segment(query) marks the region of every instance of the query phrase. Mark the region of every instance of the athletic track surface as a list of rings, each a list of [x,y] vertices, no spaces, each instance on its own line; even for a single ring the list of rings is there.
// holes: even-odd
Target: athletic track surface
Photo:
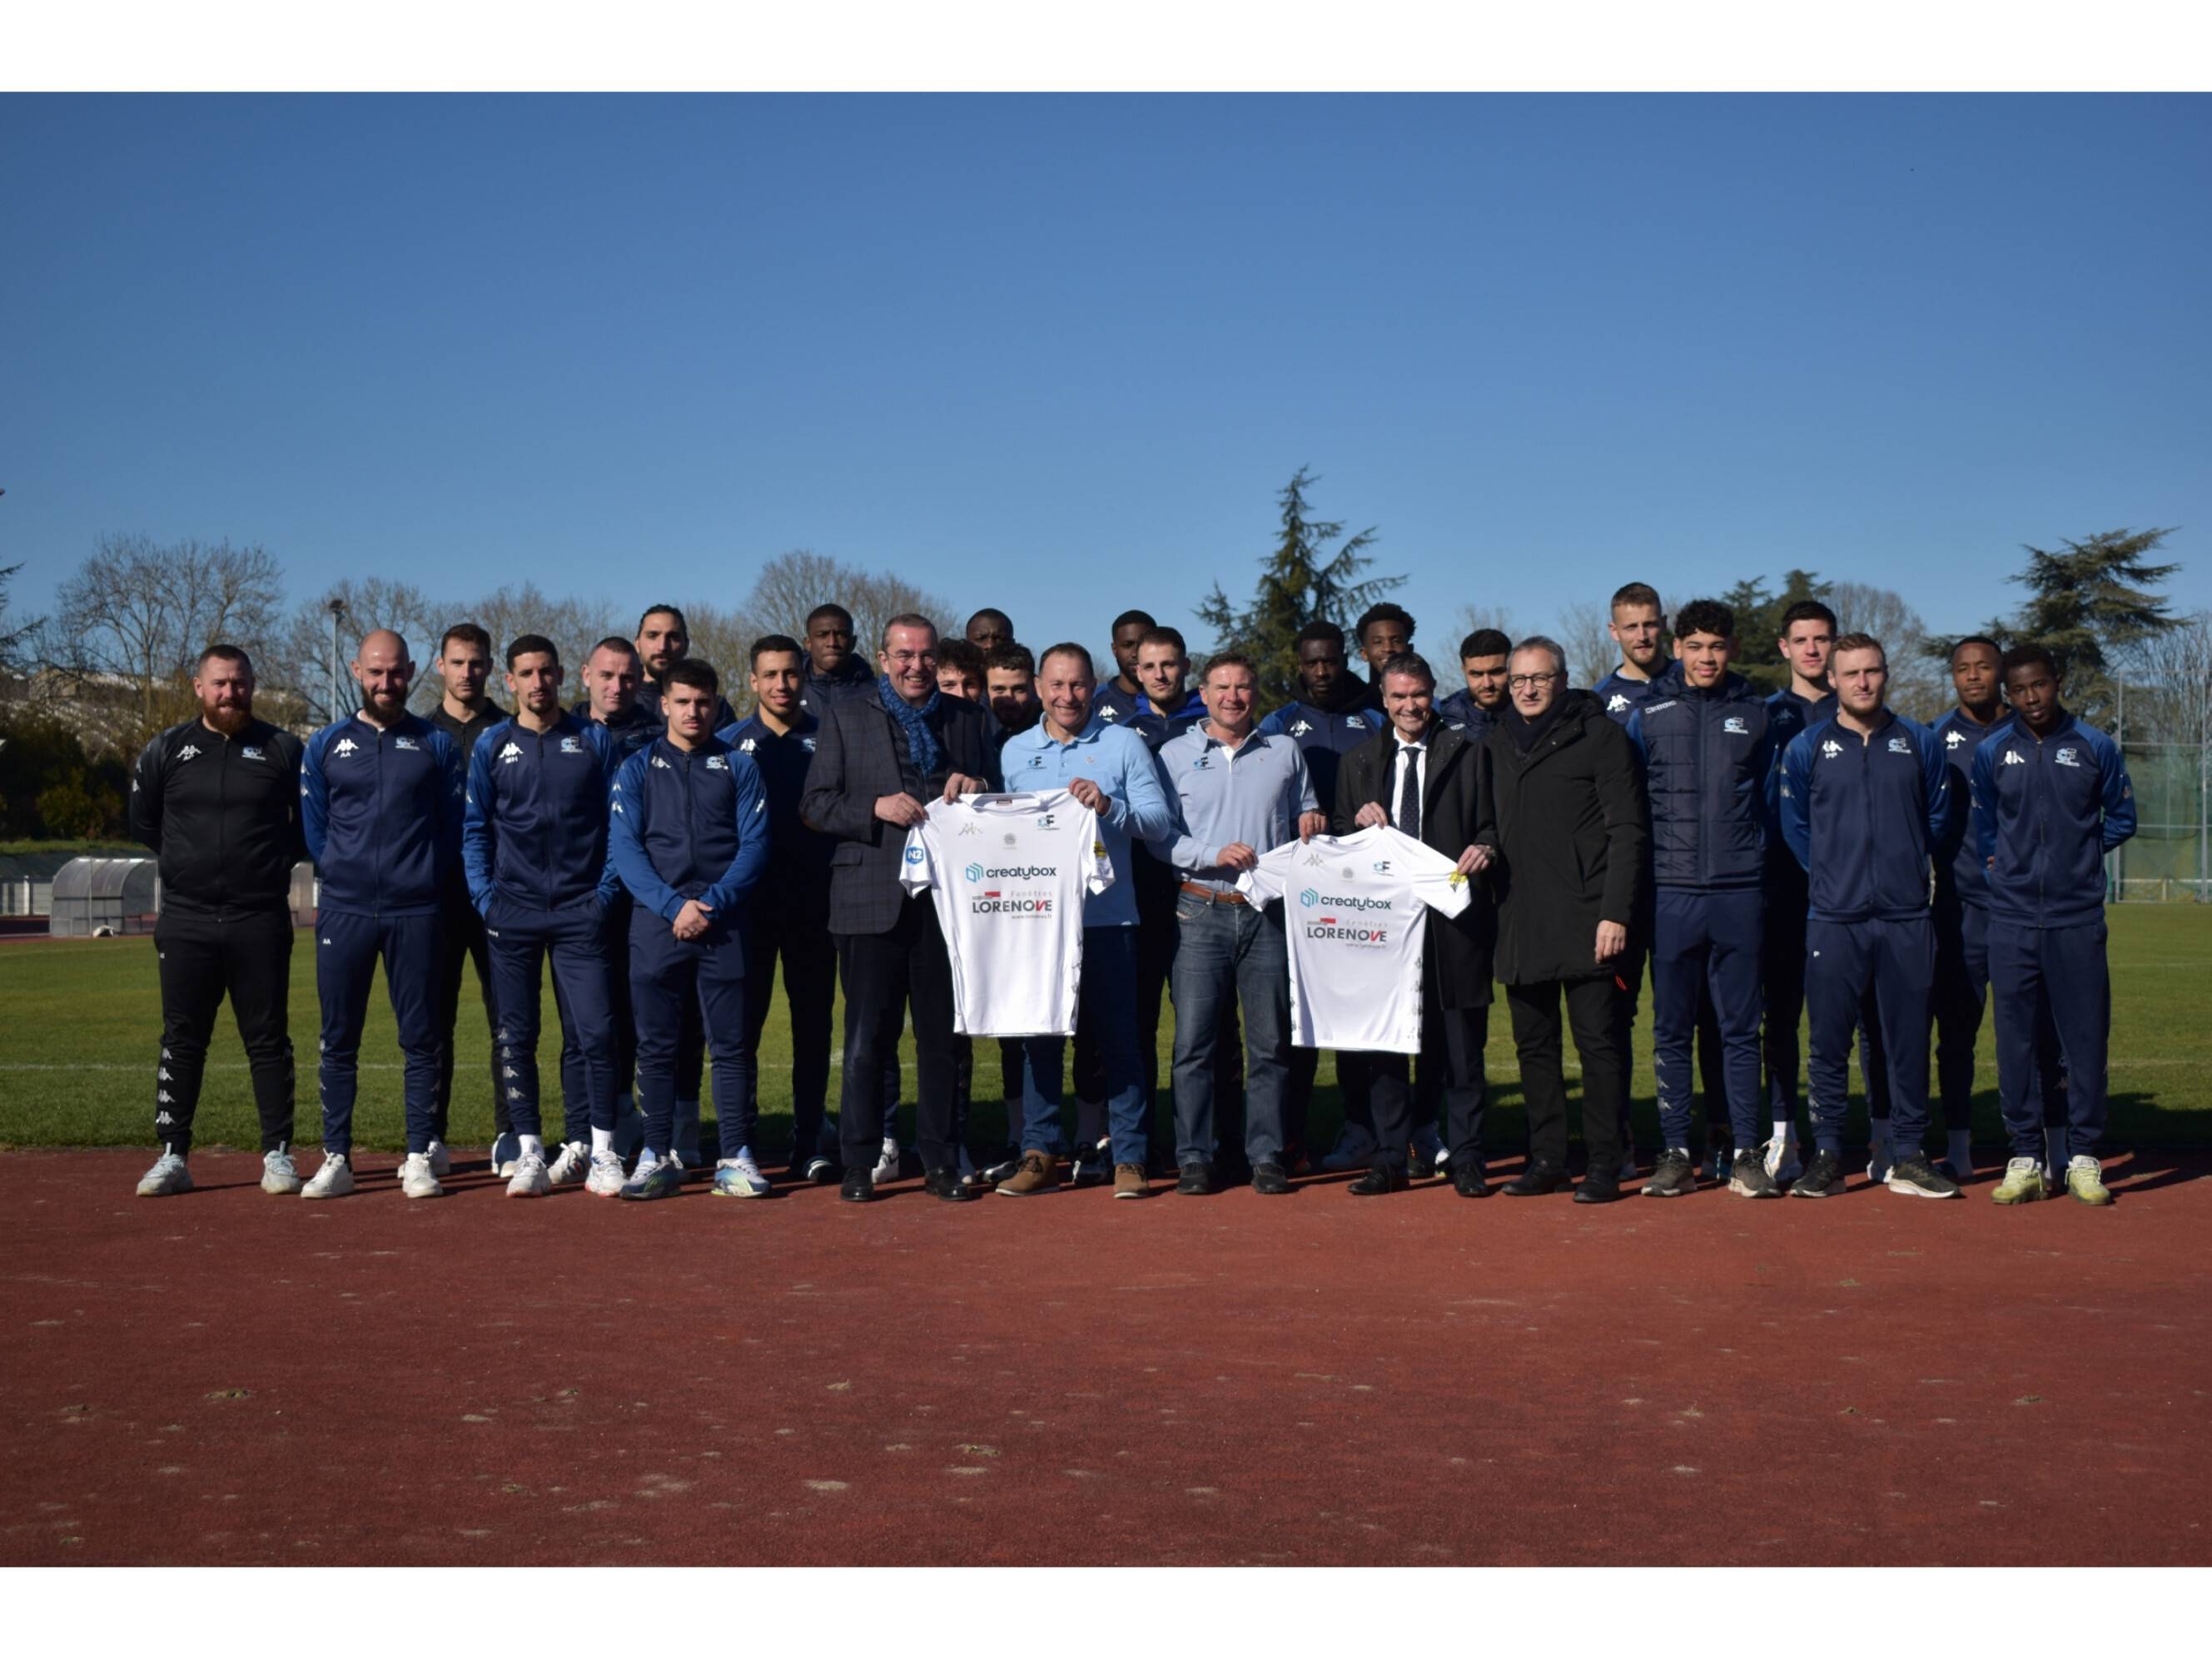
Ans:
[[[1273,1200],[1249,1193],[1117,1204],[1100,1191],[945,1206],[905,1181],[860,1207],[822,1188],[749,1203],[686,1193],[649,1206],[563,1194],[510,1202],[475,1158],[434,1203],[401,1199],[387,1158],[369,1158],[356,1197],[320,1205],[260,1194],[258,1158],[203,1152],[188,1198],[134,1200],[143,1152],[20,1153],[4,1162],[0,1563],[2204,1564],[2212,1483],[2211,1163],[2142,1154],[2115,1164],[2116,1208],[1992,1206],[1988,1169],[1964,1201],[1939,1205],[1861,1188],[1831,1201],[1753,1204],[1716,1193],[1591,1208],[1563,1199],[1460,1200],[1442,1185],[1361,1202],[1328,1176]]]

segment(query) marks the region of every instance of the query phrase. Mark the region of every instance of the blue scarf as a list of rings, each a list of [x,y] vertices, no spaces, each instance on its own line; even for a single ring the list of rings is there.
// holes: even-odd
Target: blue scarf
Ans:
[[[933,690],[927,701],[918,708],[908,702],[894,688],[888,675],[878,677],[878,688],[880,704],[904,730],[909,757],[925,787],[943,758],[941,746],[928,719],[941,708],[941,693]]]

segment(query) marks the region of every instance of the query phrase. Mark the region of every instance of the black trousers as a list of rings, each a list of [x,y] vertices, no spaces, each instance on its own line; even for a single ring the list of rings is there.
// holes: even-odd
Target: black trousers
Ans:
[[[1023,1121],[1022,1072],[1024,1051],[1022,1040],[1015,1038],[985,1039],[986,1042],[995,1041],[998,1048],[1001,1097],[1006,1108],[1005,1148],[1018,1149]],[[974,1038],[956,1035],[956,1143],[969,1145],[969,1126],[975,1079]]]
[[[1583,1067],[1582,1122],[1589,1171],[1607,1175],[1617,1170],[1621,1157],[1620,1120],[1627,1096],[1630,1059],[1630,1000],[1620,983],[1608,973],[1600,976],[1507,986],[1506,992],[1522,1074],[1531,1158],[1565,1169],[1567,1152],[1566,1097],[1563,1069],[1562,1000]]]
[[[1321,1050],[1292,1047],[1286,1086],[1284,1117],[1286,1149],[1306,1147],[1312,1097]],[[1342,1097],[1344,1122],[1375,1127],[1370,1103],[1372,1055],[1355,1051],[1339,1051],[1336,1057],[1336,1072]],[[1432,1121],[1443,1090],[1442,1074],[1425,1060],[1417,1077],[1414,1111],[1416,1121]]]
[[[1375,1052],[1358,1056],[1368,1078],[1376,1150],[1372,1159],[1375,1169],[1403,1173],[1416,1121],[1432,1121],[1438,1098],[1445,1108],[1445,1133],[1454,1172],[1484,1165],[1483,1130],[1486,1090],[1484,1060],[1489,1006],[1451,1010],[1441,1006],[1434,971],[1425,972],[1418,1090],[1412,1081],[1413,1056],[1395,1052]],[[1348,1055],[1339,1055],[1340,1074]]]
[[[200,913],[170,906],[161,911],[155,933],[164,1022],[156,1083],[155,1139],[179,1155],[190,1152],[209,1042],[222,1001],[228,993],[247,1060],[264,1152],[289,1144],[294,1135],[295,1072],[288,1022],[289,982],[294,932],[289,911]]]
[[[884,1132],[884,1079],[895,1067],[902,1024],[910,1006],[916,1050],[918,1150],[927,1170],[954,1167],[953,1117],[957,1070],[953,1048],[953,989],[949,957],[929,896],[905,898],[896,924],[884,933],[836,935],[847,1012],[847,1066],[842,1092],[840,1139],[846,1170],[873,1168]]]
[[[827,928],[827,893],[801,893],[793,899],[757,903],[751,911],[745,981],[744,1030],[731,1056],[752,1119],[758,1119],[758,1046],[771,1009],[777,965],[781,964],[792,1042],[793,1133],[791,1160],[802,1164],[814,1154],[823,1121],[829,1077],[836,966],[835,946]]]
[[[486,1018],[489,1054],[487,1077],[493,1103],[495,1128],[502,1135],[511,1132],[512,1124],[500,1078],[495,1037],[497,1021],[493,975],[483,919],[465,895],[442,904],[441,947],[434,1013],[438,1037],[438,1056],[434,1107],[434,1133],[441,1142],[447,1139],[455,1064],[454,1033],[458,1019],[465,963],[473,962]]]

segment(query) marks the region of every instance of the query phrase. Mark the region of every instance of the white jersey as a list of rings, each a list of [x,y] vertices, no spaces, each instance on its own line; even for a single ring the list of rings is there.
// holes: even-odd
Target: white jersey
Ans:
[[[953,980],[955,1031],[974,1036],[1073,1035],[1076,1022],[1085,896],[1110,887],[1115,878],[1092,811],[1058,789],[1037,793],[978,794],[931,804],[925,822],[908,832],[900,881],[909,894],[929,890],[947,945]]]
[[[1471,902],[1467,880],[1451,860],[1391,827],[1376,825],[1347,837],[1316,836],[1309,842],[1291,842],[1267,853],[1237,883],[1238,889],[1261,899],[1283,899],[1290,977],[1293,1044],[1306,1048],[1418,1054],[1420,1049],[1425,906],[1449,917],[1461,915]]]

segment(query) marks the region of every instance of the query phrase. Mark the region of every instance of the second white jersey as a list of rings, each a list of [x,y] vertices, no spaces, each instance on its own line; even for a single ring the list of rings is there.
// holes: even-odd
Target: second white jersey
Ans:
[[[1074,1035],[1081,968],[1085,898],[1111,885],[1115,877],[1093,812],[1061,789],[1037,793],[979,794],[930,805],[925,823],[908,830],[900,880],[909,894],[929,890],[946,944],[953,976],[955,1030],[969,1036]]]
[[[1471,902],[1467,879],[1447,857],[1389,826],[1375,826],[1346,837],[1316,836],[1308,842],[1290,842],[1264,854],[1237,884],[1253,897],[1282,900],[1289,965],[1293,1044],[1307,1048],[1419,1053],[1426,909],[1456,917]]]

